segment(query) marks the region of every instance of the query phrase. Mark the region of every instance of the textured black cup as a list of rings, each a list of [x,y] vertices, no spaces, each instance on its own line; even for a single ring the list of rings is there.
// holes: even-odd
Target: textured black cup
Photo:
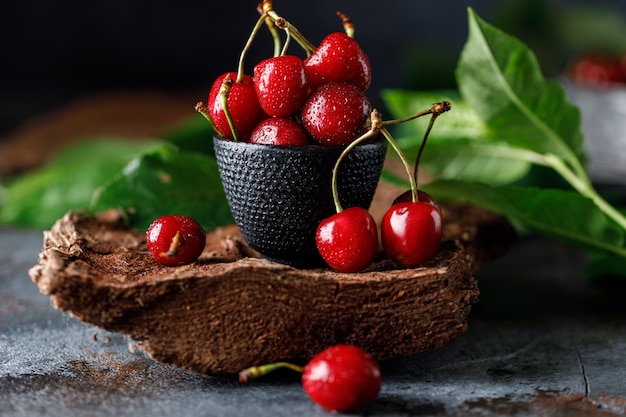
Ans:
[[[335,213],[331,187],[333,166],[344,147],[338,146],[329,147],[316,145],[287,147],[228,141],[214,137],[214,147],[220,175],[231,211],[244,239],[265,258],[293,266],[306,268],[324,265],[315,245],[315,232],[320,221]],[[351,150],[340,165],[338,176],[338,196],[343,207],[359,206],[367,209],[370,205],[380,177],[387,148],[387,141],[379,140],[374,142],[360,145]]]

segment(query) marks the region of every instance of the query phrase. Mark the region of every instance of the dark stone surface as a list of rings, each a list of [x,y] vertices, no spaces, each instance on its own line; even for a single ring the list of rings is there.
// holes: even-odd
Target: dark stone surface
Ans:
[[[486,265],[480,273],[481,299],[472,313],[468,332],[451,345],[440,350],[387,361],[382,364],[384,380],[379,400],[355,415],[378,416],[449,416],[464,415],[541,416],[624,415],[626,411],[626,310],[620,300],[623,284],[589,284],[582,274],[583,258],[575,251],[556,243],[530,237],[521,239],[508,255]],[[0,234],[0,416],[103,416],[107,415],[186,416],[321,416],[327,414],[311,402],[302,391],[297,374],[285,370],[241,386],[233,376],[206,377],[154,362],[139,351],[122,335],[105,332],[55,310],[28,277],[28,269],[36,263],[42,240],[40,232],[1,229]]]

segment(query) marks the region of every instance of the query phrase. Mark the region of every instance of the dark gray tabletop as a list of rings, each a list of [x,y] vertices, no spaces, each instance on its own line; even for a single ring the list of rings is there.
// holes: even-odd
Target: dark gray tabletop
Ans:
[[[376,416],[533,416],[626,415],[626,309],[623,305],[625,283],[591,285],[582,275],[582,255],[565,246],[535,237],[521,238],[507,256],[488,263],[479,274],[482,297],[471,313],[469,330],[447,348],[383,362],[383,387],[377,402],[355,415]],[[28,269],[36,263],[43,239],[40,232],[0,228],[0,416],[244,416],[322,416],[327,414],[310,401],[301,388],[298,375],[289,371],[280,372],[241,386],[235,376],[203,376],[151,361],[122,335],[106,332],[52,309],[49,298],[40,294],[28,275]]]

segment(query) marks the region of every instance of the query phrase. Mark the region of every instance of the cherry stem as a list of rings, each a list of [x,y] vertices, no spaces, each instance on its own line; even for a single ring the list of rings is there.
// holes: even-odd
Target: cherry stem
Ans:
[[[372,112],[370,117],[371,121],[371,127],[368,131],[348,145],[339,156],[334,166],[332,174],[332,184],[331,186],[333,198],[337,214],[343,211],[338,194],[338,189],[337,182],[339,167],[342,161],[349,152],[360,143],[374,136],[381,126],[380,121],[381,119],[380,114],[375,108]]]
[[[223,79],[219,93],[223,109],[225,115],[233,136],[233,140],[238,142],[238,137],[232,116],[228,107],[228,99],[233,82],[233,81],[229,73]]]
[[[354,32],[355,30],[353,20],[340,11],[337,11],[336,13],[338,17],[342,20],[343,27],[345,32],[350,38],[354,38]]]
[[[383,121],[383,126],[399,124],[430,114],[435,114],[439,115],[450,110],[451,108],[451,103],[448,101],[444,101],[437,103],[433,104],[430,108],[406,117],[405,118]]]
[[[304,371],[303,367],[287,362],[278,362],[259,366],[253,366],[248,368],[244,370],[239,373],[239,383],[246,383],[253,379],[263,376],[278,369],[287,368],[295,371],[301,373]]]
[[[275,23],[276,26],[280,29],[284,30],[286,34],[286,39],[281,52],[280,51],[280,56],[284,56],[287,52],[290,43],[291,37],[291,33],[288,27],[287,23],[285,19],[281,17],[281,18],[277,19]]]
[[[261,27],[265,23],[267,16],[264,12],[257,21],[241,53],[239,60],[237,74],[237,78],[236,82],[240,83],[243,82],[244,72],[244,64],[245,58],[253,42],[253,41]]]
[[[275,25],[272,20],[272,19],[266,17],[265,21],[268,28],[271,34],[272,38],[274,42],[274,49],[273,56],[276,57],[280,55],[281,53],[281,42],[280,37]]]
[[[275,22],[280,19],[283,19],[286,28],[290,33],[294,40],[301,46],[308,56],[315,51],[316,47],[310,42],[301,34],[297,28],[290,23],[279,16],[273,8],[272,0],[263,0],[259,6],[258,9],[262,14],[267,16]]]
[[[410,165],[407,160],[402,151],[395,140],[384,126],[380,128],[380,132],[381,132],[397,154],[401,160],[404,166],[408,176],[410,184],[413,202],[418,202],[417,184],[416,180],[412,174],[412,171]]]
[[[171,258],[176,256],[180,250],[181,246],[180,233],[178,230],[173,238],[167,251],[160,254],[165,257]]]
[[[208,108],[202,102],[198,102],[195,106],[195,110],[203,116],[205,117],[205,118],[209,123],[215,134],[218,136],[224,137],[223,133],[217,126],[214,122],[210,115],[208,111]]]
[[[425,148],[426,143],[431,130],[434,125],[434,123],[437,118],[441,113],[432,113],[428,126],[424,134],[424,136],[418,152],[414,166],[413,175],[417,184],[418,178],[418,171],[422,154]]]
[[[380,130],[387,139],[401,159],[407,171],[411,185],[412,197],[413,202],[418,200],[417,191],[418,171],[421,157],[426,145],[427,139],[436,119],[442,114],[450,110],[452,104],[448,101],[443,101],[441,102],[435,103],[429,108],[404,118],[385,121],[380,122],[383,126],[403,123],[426,115],[431,113],[431,118],[428,126],[426,130],[416,158],[416,161],[412,173],[406,160],[390,133],[384,128]]]

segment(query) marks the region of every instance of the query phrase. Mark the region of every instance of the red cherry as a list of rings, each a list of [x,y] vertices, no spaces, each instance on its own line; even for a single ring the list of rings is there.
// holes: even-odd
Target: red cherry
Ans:
[[[607,86],[615,84],[621,84],[626,83],[626,73],[622,67],[622,63],[619,57],[596,55],[586,55],[577,59],[572,66],[570,70],[570,77],[575,81],[582,84],[602,86]]]
[[[308,85],[303,61],[298,57],[290,55],[284,55],[263,60],[254,67],[254,85],[259,103],[264,112],[270,116],[285,117],[295,114],[300,108],[308,92]]]
[[[330,216],[319,223],[316,233],[316,243],[319,253],[329,266],[340,272],[357,272],[363,270],[371,264],[378,252],[378,231],[375,221],[368,211],[360,207],[351,207]]]
[[[310,398],[317,404],[328,411],[343,412],[353,411],[372,403],[377,397],[381,389],[382,379],[379,364],[365,351],[353,345],[340,344],[330,347],[313,357],[304,368],[302,378],[303,388]]]
[[[370,114],[370,105],[366,96],[353,84],[332,82],[324,85],[309,95],[303,106],[301,117],[303,125],[315,142],[324,145],[344,145],[351,142],[362,134],[364,125]]]
[[[383,247],[387,255],[398,265],[404,267],[414,267],[432,258],[437,251],[441,242],[443,229],[441,212],[435,207],[430,204],[419,202],[406,202],[396,204],[389,208],[383,217],[381,225],[381,235]]]
[[[310,140],[303,127],[293,120],[286,118],[273,117],[264,120],[256,127],[251,136],[249,141],[252,143],[287,146],[286,145],[298,146],[309,145]]]
[[[146,234],[147,248],[155,259],[160,263],[169,266],[177,266],[191,263],[197,260],[205,247],[206,239],[205,233],[202,227],[191,217],[180,215],[164,215],[155,220],[148,228]]]
[[[371,66],[368,58],[361,48],[357,41],[346,34],[341,32],[335,32],[327,35],[321,42],[312,55],[305,60],[306,75],[311,89],[315,89],[329,82],[346,82],[354,84],[362,91],[366,91],[371,82]]]
[[[424,203],[429,204],[436,208],[441,214],[441,207],[438,201],[437,201],[429,194],[421,190],[417,190],[418,197],[418,201]],[[411,190],[407,190],[396,198],[393,202],[392,205],[405,202],[412,202],[412,194]]]
[[[232,132],[224,111],[220,95],[220,90],[224,79],[228,74],[234,80],[227,100],[228,108],[232,116],[235,128],[240,138],[244,139],[249,137],[251,133],[260,121],[266,116],[260,106],[257,98],[252,78],[248,76],[244,76],[242,82],[236,82],[237,72],[229,72],[221,75],[216,79],[212,86],[208,96],[207,108],[209,115],[217,127],[224,135],[225,139],[233,139]]]

